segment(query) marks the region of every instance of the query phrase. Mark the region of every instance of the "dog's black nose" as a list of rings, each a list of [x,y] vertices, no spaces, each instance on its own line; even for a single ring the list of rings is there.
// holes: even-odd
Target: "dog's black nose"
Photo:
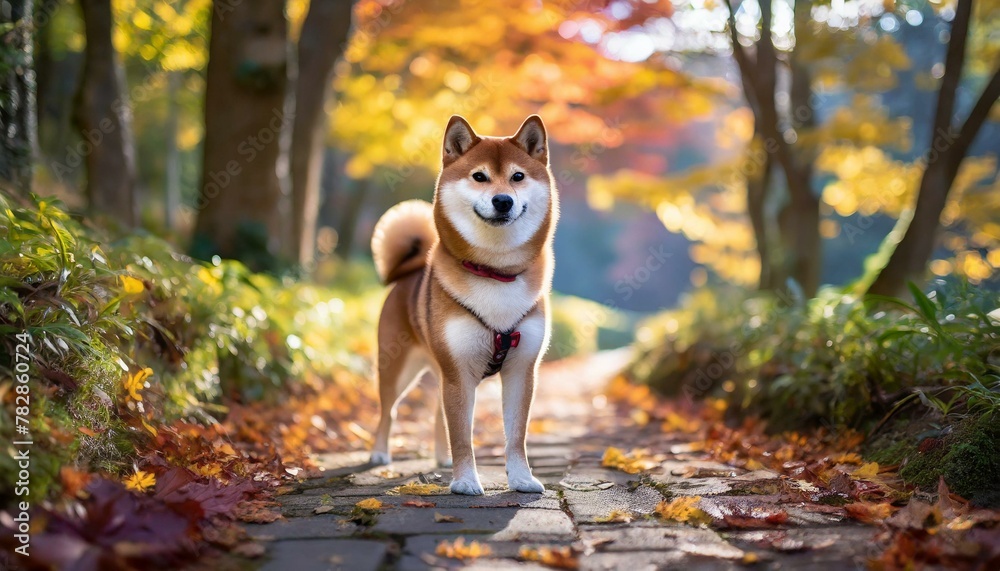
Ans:
[[[507,213],[512,209],[514,201],[511,196],[504,194],[493,196],[492,203],[497,212],[502,213]]]

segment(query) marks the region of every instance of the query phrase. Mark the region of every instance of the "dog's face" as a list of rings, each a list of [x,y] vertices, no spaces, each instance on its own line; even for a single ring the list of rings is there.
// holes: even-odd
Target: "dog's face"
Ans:
[[[547,135],[541,119],[536,116],[529,117],[514,136],[506,138],[479,137],[462,117],[453,116],[446,129],[443,148],[443,167],[438,183],[436,200],[440,202],[444,216],[470,245],[498,252],[522,246],[538,232],[548,217],[552,202],[552,185],[548,165]]]

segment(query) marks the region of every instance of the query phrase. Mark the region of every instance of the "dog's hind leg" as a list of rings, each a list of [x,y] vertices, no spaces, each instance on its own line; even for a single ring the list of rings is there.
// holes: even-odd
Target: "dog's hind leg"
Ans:
[[[430,383],[428,385],[429,392],[433,395],[435,404],[435,458],[438,466],[444,468],[448,468],[452,467],[452,459],[446,421],[441,393],[440,374],[436,373],[432,371],[429,376]]]
[[[381,413],[370,462],[377,465],[387,464],[391,462],[391,455],[389,441],[392,423],[395,419],[397,406],[404,395],[415,385],[415,381],[427,370],[429,363],[426,352],[411,345],[399,359],[379,358],[379,385]]]

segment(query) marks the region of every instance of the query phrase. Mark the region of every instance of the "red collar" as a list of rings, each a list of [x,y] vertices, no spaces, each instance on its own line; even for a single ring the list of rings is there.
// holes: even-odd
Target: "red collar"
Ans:
[[[468,261],[462,261],[461,263],[463,267],[471,273],[478,276],[491,278],[503,282],[513,282],[519,274],[506,274],[499,271],[494,268],[484,265],[478,264]]]

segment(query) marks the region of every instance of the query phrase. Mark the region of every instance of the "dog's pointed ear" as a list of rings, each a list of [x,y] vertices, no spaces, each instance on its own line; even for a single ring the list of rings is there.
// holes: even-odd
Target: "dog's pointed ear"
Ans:
[[[547,137],[544,125],[541,119],[538,115],[530,115],[522,124],[517,133],[512,139],[513,142],[524,150],[528,155],[544,164],[548,165],[548,150]]]
[[[445,167],[456,160],[468,151],[472,146],[481,140],[475,133],[467,121],[462,117],[458,115],[453,115],[448,124],[445,131],[442,156]]]

